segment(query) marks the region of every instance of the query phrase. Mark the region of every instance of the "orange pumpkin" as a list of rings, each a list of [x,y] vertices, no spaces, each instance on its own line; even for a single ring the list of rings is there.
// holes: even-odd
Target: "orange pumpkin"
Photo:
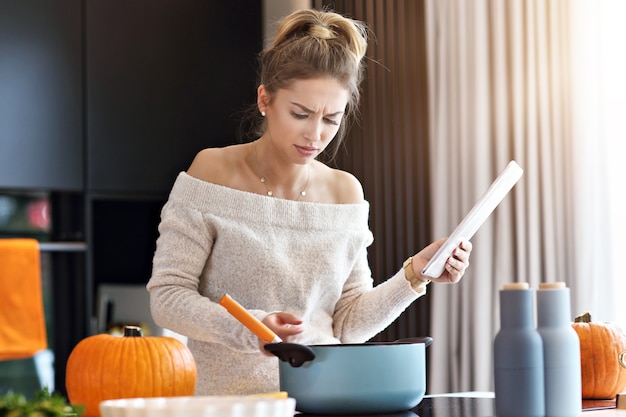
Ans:
[[[100,417],[99,402],[110,399],[141,397],[182,396],[193,395],[197,378],[197,368],[190,350],[178,340],[170,337],[142,337],[139,327],[127,326],[123,337],[101,334],[88,337],[77,344],[69,356],[66,371],[66,388],[70,403],[85,406],[84,417]]]
[[[577,317],[572,325],[580,338],[582,399],[615,399],[617,394],[626,389],[626,332],[617,324],[610,322],[592,322],[589,312]]]

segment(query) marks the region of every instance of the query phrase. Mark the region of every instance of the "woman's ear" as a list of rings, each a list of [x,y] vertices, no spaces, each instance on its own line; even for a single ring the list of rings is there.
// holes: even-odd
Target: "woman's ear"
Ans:
[[[263,113],[264,114],[267,110],[270,101],[270,97],[264,85],[260,85],[257,90],[257,105],[259,112]]]

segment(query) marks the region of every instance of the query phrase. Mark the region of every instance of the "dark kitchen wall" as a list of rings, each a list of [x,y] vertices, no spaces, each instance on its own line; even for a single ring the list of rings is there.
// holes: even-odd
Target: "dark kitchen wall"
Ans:
[[[103,283],[145,284],[149,278],[160,211],[178,172],[186,169],[197,152],[206,147],[236,143],[237,113],[256,101],[256,55],[262,48],[262,0],[246,0],[243,8],[228,2],[200,0],[0,0],[0,193],[40,190],[50,193],[52,201],[52,240],[85,242],[85,251],[76,253],[55,252],[52,256],[56,327],[54,341],[56,388],[64,392],[65,362],[76,342],[93,332],[97,286]]]

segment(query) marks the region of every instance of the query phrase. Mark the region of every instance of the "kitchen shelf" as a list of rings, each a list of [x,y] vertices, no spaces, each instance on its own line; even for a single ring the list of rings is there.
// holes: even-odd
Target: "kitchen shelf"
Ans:
[[[39,242],[39,248],[41,252],[87,252],[87,244],[84,242]]]

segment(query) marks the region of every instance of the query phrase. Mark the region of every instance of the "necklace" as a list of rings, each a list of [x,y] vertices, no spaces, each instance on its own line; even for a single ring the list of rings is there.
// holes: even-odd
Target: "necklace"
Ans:
[[[308,187],[310,178],[310,168],[307,164],[307,179],[304,187],[295,201],[299,201],[303,197],[305,197],[307,193],[306,191]],[[265,176],[262,175],[258,177],[260,181],[266,189],[266,194],[271,197],[275,196],[274,195],[273,191],[268,187],[267,180]],[[261,168],[258,160],[258,155],[256,145],[256,141],[254,144],[255,161],[256,161],[257,168]]]

